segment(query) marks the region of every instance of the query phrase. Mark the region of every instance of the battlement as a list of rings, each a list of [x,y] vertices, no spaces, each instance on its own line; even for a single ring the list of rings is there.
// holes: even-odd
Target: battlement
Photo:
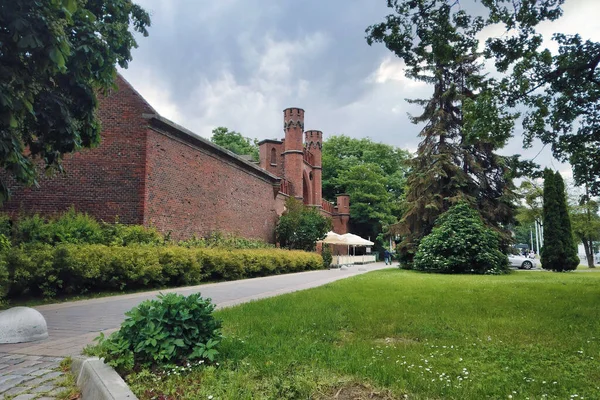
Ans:
[[[286,131],[293,128],[299,128],[304,132],[304,110],[300,108],[295,107],[291,108],[286,108],[283,112],[283,130]]]
[[[310,130],[305,132],[305,145],[307,149],[321,149],[322,147],[322,139],[323,135],[322,131],[314,130]]]

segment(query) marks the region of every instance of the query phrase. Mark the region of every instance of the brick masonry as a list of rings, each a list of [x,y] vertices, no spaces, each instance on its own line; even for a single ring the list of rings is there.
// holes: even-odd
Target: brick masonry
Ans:
[[[48,214],[64,211],[73,205],[79,210],[85,211],[97,218],[107,221],[113,221],[117,216],[122,223],[139,224],[143,222],[143,202],[144,184],[145,136],[147,121],[142,117],[143,113],[155,112],[127,82],[119,77],[118,84],[119,90],[111,93],[106,97],[99,96],[99,106],[98,115],[102,125],[102,142],[97,148],[84,150],[65,157],[64,164],[65,175],[59,175],[49,178],[41,178],[39,188],[26,188],[13,184],[11,188],[13,195],[10,201],[5,204],[4,209],[12,213],[21,211]]]
[[[275,205],[275,193],[273,187],[276,180],[250,168],[245,168],[234,163],[235,159],[228,159],[222,154],[200,147],[201,142],[196,146],[151,129],[148,131],[147,164],[146,223],[155,226],[162,231],[172,231],[178,237],[189,237],[194,234],[225,230],[246,237],[260,238],[266,241],[274,242],[273,234],[278,215]]]
[[[315,131],[307,132],[306,139],[313,138],[305,149],[303,142],[304,110],[296,108],[284,110],[284,129],[287,139],[269,142],[260,148],[261,158],[260,167],[242,159],[175,124],[161,117],[120,75],[117,80],[118,90],[100,97],[98,115],[102,123],[102,142],[97,148],[84,150],[64,158],[65,174],[40,179],[40,188],[27,188],[8,182],[14,196],[2,207],[9,213],[34,213],[51,214],[64,211],[73,205],[76,210],[86,212],[101,220],[111,222],[117,219],[122,223],[152,225],[176,239],[188,238],[193,235],[202,236],[215,231],[228,232],[273,242],[276,223],[284,208],[285,197],[290,194],[302,199],[307,204],[321,208],[321,132]],[[335,229],[340,233],[347,232],[347,217],[336,212],[332,214]],[[290,193],[279,193],[282,178],[287,179]]]

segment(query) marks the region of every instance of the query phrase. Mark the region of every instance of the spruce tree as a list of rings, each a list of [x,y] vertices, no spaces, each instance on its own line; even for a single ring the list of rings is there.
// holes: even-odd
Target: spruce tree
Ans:
[[[512,202],[514,195],[509,159],[494,153],[504,146],[512,133],[515,116],[504,113],[498,105],[496,83],[482,74],[477,35],[485,25],[481,18],[468,16],[462,9],[443,0],[417,0],[409,2],[397,0],[387,2],[396,13],[387,17],[385,22],[372,26],[367,30],[369,43],[382,42],[406,64],[406,76],[433,85],[433,94],[430,99],[409,101],[423,106],[423,114],[411,119],[415,123],[427,123],[419,135],[422,139],[411,165],[411,171],[407,181],[406,210],[402,218],[391,230],[403,236],[403,240],[398,247],[402,262],[410,264],[420,240],[430,232],[438,216],[460,201],[465,201],[478,211],[486,224],[503,234],[503,244],[507,244],[510,236],[504,227],[513,220],[514,209]]]

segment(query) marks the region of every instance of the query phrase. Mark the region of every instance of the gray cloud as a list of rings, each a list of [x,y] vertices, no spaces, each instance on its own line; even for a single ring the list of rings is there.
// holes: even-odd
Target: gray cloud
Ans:
[[[272,1],[256,0],[136,0],[153,15],[149,38],[138,38],[139,48],[133,52],[134,60],[123,74],[133,85],[161,114],[205,137],[209,137],[214,126],[224,126],[241,132],[247,136],[261,139],[282,137],[282,109],[293,105],[306,109],[306,129],[322,129],[326,135],[343,134],[353,137],[370,137],[375,140],[412,150],[417,149],[419,127],[411,125],[406,112],[417,114],[419,110],[405,102],[404,98],[427,97],[431,91],[429,87],[407,80],[402,73],[402,64],[382,45],[368,46],[364,38],[366,26],[381,21],[388,12],[384,0],[355,0],[351,2],[339,0]],[[544,27],[545,33],[581,29],[583,35],[598,38],[598,23],[587,19],[586,15],[597,15],[600,9],[594,0],[568,3],[562,23]],[[520,153],[531,158],[541,149],[539,145],[529,150],[522,150],[521,138],[517,135],[503,152],[509,154]],[[553,162],[548,148],[544,149],[537,160],[548,166]]]

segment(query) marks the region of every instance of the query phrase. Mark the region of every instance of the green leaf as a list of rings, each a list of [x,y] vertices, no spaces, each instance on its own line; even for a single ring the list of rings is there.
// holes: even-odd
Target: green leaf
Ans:
[[[64,68],[65,64],[65,60],[63,54],[57,48],[53,47],[50,51],[49,54],[50,58],[56,65],[59,69],[60,69]]]

